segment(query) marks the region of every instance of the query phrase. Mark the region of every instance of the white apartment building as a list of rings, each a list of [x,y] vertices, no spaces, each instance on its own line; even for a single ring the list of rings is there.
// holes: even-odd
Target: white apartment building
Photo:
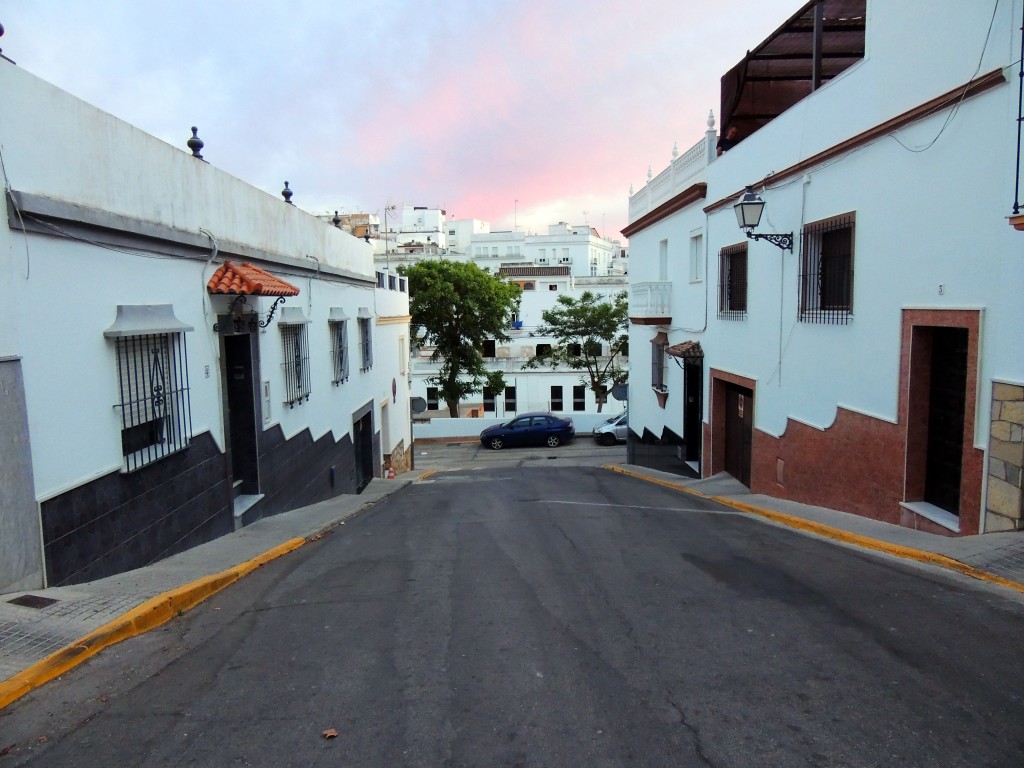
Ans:
[[[631,196],[629,208],[631,353],[629,452],[635,462],[709,476],[725,470],[759,493],[846,511],[947,536],[1024,528],[1021,485],[1024,462],[1024,231],[1020,210],[1021,29],[1024,23],[1023,0],[945,4],[941,13],[922,14],[913,4],[859,0],[811,0],[722,77],[721,129],[738,128],[740,142],[716,158],[713,136],[706,136]],[[756,227],[740,228],[735,209],[748,188],[764,213]],[[822,45],[814,45],[814,27],[822,30]]]
[[[346,493],[357,493],[389,463],[400,471],[408,465],[411,438],[406,361],[410,303],[403,279],[375,273],[371,245],[216,168],[216,149],[175,148],[0,59],[0,144],[5,172],[6,226],[0,227],[0,464],[0,592],[79,583],[137,568],[265,517]]]

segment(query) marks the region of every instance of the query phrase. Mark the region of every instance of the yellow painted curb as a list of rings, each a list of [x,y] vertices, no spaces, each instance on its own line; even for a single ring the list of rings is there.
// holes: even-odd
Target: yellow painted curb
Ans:
[[[891,543],[846,531],[831,526],[737,501],[721,496],[711,496],[681,484],[652,477],[613,465],[603,465],[608,469],[636,478],[713,501],[745,513],[756,515],[780,524],[809,532],[835,540],[926,564],[945,568],[973,578],[1013,589],[1024,594],[1024,585],[988,572],[946,556]]]
[[[423,471],[416,480],[424,480],[436,474],[438,470],[433,468]]]
[[[152,598],[84,636],[76,642],[57,651],[7,680],[0,682],[0,710],[27,693],[84,662],[105,648],[127,639],[144,633],[165,623],[195,606],[259,567],[304,545],[307,539],[296,538],[285,542],[245,562],[216,574],[207,576]]]

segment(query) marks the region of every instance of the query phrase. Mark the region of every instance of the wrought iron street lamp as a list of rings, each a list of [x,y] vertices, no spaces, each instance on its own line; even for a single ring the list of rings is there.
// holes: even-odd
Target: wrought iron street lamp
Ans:
[[[738,202],[733,206],[739,226],[744,229],[747,237],[753,240],[764,240],[784,250],[793,251],[793,233],[780,234],[774,233],[754,233],[753,231],[759,224],[764,209],[765,203],[753,190],[752,186],[747,186],[745,192]]]

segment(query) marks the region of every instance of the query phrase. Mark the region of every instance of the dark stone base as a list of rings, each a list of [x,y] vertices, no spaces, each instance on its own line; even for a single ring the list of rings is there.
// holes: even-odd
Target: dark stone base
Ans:
[[[641,437],[631,431],[627,438],[627,462],[632,464],[697,479],[699,475],[680,457],[685,456],[686,447],[685,440],[666,428],[660,438],[646,429]]]
[[[116,471],[41,503],[42,528],[47,585],[55,586],[87,582],[143,566],[213,539],[233,530],[231,497],[223,455],[208,432],[194,437],[188,449],[127,475]]]

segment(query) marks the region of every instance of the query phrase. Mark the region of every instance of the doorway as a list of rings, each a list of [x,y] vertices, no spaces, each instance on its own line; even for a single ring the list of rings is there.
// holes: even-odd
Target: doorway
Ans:
[[[931,338],[930,382],[928,400],[924,501],[959,516],[960,504],[967,379],[968,333],[967,328],[937,327],[930,330]]]
[[[243,495],[254,495],[259,493],[256,397],[256,385],[254,373],[254,359],[251,333],[223,336],[224,354],[224,389],[227,402],[225,414],[233,489],[233,499]]]
[[[752,390],[732,383],[727,383],[724,388],[725,400],[724,440],[725,444],[725,470],[744,485],[750,488],[751,476],[752,436],[754,398]]]
[[[373,478],[374,474],[373,427],[372,405],[365,408],[361,414],[353,417],[353,441],[355,472],[356,493],[361,493]]]
[[[683,433],[685,444],[685,461],[700,473],[700,462],[702,438],[703,357],[685,359],[683,368],[684,374],[684,394],[685,398],[683,418]]]

